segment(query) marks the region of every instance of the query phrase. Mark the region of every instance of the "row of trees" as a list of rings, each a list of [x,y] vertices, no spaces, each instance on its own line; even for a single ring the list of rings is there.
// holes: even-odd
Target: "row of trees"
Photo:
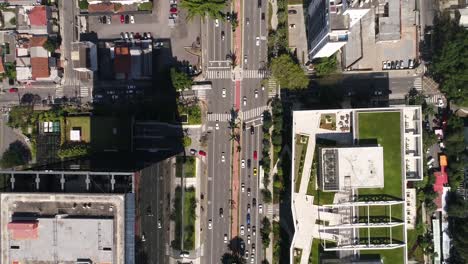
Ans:
[[[444,12],[435,21],[432,36],[432,59],[432,63],[429,68],[429,73],[440,85],[441,90],[449,100],[460,106],[468,106],[468,89],[465,89],[468,85],[468,32],[464,27],[459,24],[460,15],[457,11],[456,19],[452,19],[449,12]]]

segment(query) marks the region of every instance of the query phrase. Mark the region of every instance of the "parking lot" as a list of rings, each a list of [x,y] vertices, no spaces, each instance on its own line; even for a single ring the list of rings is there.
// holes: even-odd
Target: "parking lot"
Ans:
[[[173,56],[176,56],[179,61],[187,61],[191,64],[198,65],[198,57],[187,52],[184,48],[190,47],[195,43],[200,34],[201,27],[199,21],[195,19],[187,23],[185,20],[187,11],[179,9],[178,20],[174,26],[169,26],[169,19],[170,1],[154,1],[153,10],[152,14],[132,12],[131,14],[134,19],[134,23],[121,23],[120,13],[111,16],[112,20],[111,24],[99,23],[99,15],[88,15],[88,30],[97,34],[99,39],[119,39],[122,32],[131,32],[143,34],[145,32],[150,32],[154,40],[165,39],[170,39],[172,52]]]

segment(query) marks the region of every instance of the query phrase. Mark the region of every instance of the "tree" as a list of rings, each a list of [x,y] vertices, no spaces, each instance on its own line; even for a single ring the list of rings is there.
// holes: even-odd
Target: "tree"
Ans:
[[[264,203],[268,204],[272,202],[272,196],[271,192],[267,189],[262,189],[261,191],[263,198]]]
[[[58,48],[58,44],[57,41],[50,38],[49,37],[43,45],[43,48],[52,53],[53,52]]]
[[[185,89],[190,89],[193,83],[192,79],[189,77],[187,73],[179,71],[174,68],[170,68],[170,74],[173,87],[177,90],[182,91],[187,90]]]
[[[226,0],[182,0],[179,6],[187,10],[188,11],[187,20],[192,20],[195,16],[199,16],[203,19],[206,16],[213,18],[219,18],[223,17],[222,14],[223,11],[226,6]]]
[[[79,8],[82,10],[87,10],[89,6],[89,4],[87,0],[80,0],[79,3]]]
[[[268,218],[266,217],[265,216],[262,220],[262,226],[260,230],[261,237],[264,248],[266,248],[269,246],[270,242],[270,236],[269,238],[271,231],[271,224]]]
[[[19,141],[15,141],[9,145],[8,149],[5,150],[0,161],[0,166],[3,168],[10,168],[26,164],[31,160],[31,154],[29,148]]]
[[[186,136],[184,136],[183,139],[183,146],[185,147],[189,147],[191,145],[192,141],[190,137]]]
[[[153,7],[153,3],[151,2],[144,2],[138,5],[138,10],[141,11],[151,11]]]
[[[282,88],[297,89],[303,89],[308,87],[309,81],[302,68],[293,59],[289,54],[284,54],[272,59],[270,65],[270,69],[274,77],[279,81]]]
[[[316,72],[317,76],[323,76],[328,75],[331,73],[335,72],[337,68],[337,61],[336,56],[335,54],[329,57],[328,57],[316,59],[314,63],[314,68]]]
[[[26,93],[21,97],[20,104],[23,105],[29,105],[33,106],[36,104],[41,102],[41,98],[38,94]]]
[[[246,263],[245,259],[239,255],[237,254],[230,253],[226,253],[221,257],[222,264],[242,264]]]

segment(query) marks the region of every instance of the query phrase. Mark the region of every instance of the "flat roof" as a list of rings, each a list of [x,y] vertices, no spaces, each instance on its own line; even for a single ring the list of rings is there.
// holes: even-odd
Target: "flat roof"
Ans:
[[[36,262],[42,261],[46,263],[56,259],[62,263],[66,262],[75,263],[77,259],[90,259],[94,263],[113,263],[114,244],[113,237],[114,232],[113,223],[113,219],[85,218],[62,218],[59,214],[54,217],[48,218],[38,218],[38,234],[37,238],[27,239],[16,239],[10,235],[10,239],[9,243],[10,249],[10,262],[19,261],[20,263],[37,261]],[[11,249],[13,247],[18,249]]]
[[[384,187],[383,148],[379,146],[365,147],[357,146],[355,147],[323,148],[322,147],[321,152],[322,157],[321,162],[321,172],[324,185],[324,190],[342,190],[346,188],[380,188]],[[328,180],[333,181],[332,176],[337,177],[337,183],[335,186],[331,186],[327,189],[326,185]]]
[[[106,263],[125,264],[125,196],[118,194],[61,194],[39,193],[0,193],[1,220],[0,235],[1,263],[11,263],[16,262],[33,264],[38,263],[43,264],[56,263],[75,264],[78,259],[89,259],[96,263]],[[33,225],[24,223],[38,223]]]

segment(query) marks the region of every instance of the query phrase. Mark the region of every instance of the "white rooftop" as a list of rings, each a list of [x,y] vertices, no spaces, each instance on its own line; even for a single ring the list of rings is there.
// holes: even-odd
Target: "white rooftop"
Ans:
[[[346,188],[384,188],[383,147],[377,146],[372,147],[353,147],[331,148],[322,148],[321,151],[322,159],[321,164],[321,170],[322,178],[325,185],[328,181],[327,178],[335,176],[339,180],[336,184],[337,190],[342,190]],[[326,159],[326,153],[334,153],[334,160],[330,161],[332,158]],[[335,188],[325,188],[325,190],[331,190]]]

